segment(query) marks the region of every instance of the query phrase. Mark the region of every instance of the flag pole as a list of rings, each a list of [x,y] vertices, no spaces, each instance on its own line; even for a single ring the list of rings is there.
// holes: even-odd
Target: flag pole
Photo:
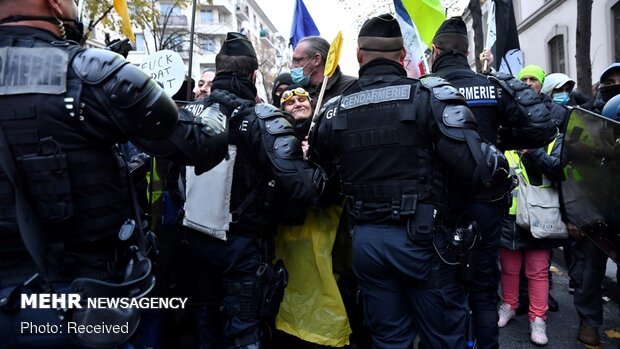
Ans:
[[[312,126],[314,123],[314,118],[318,115],[322,101],[323,100],[327,84],[329,78],[328,76],[324,76],[324,77],[319,95],[317,101],[313,117],[311,124]]]
[[[496,33],[495,20],[492,16],[495,17],[495,4],[494,0],[490,0],[488,3],[487,18],[487,28],[486,35],[484,39],[485,43],[485,48],[492,49],[489,46],[489,40],[491,35],[491,31],[494,30]],[[489,62],[488,58],[485,58],[483,63],[482,72],[484,73],[490,71],[488,66]],[[494,24],[492,29],[491,23]]]
[[[191,16],[190,37],[189,57],[188,62],[188,72],[186,98],[187,102],[191,100],[191,94],[193,90],[192,81],[192,76],[193,54],[194,39],[195,27],[195,16],[196,10],[197,4],[196,6],[197,0],[192,0],[192,12]]]
[[[326,60],[324,71],[324,76],[323,81],[317,102],[312,119],[308,134],[309,135],[315,125],[315,121],[316,117],[319,113],[321,105],[325,92],[327,85],[328,80],[334,73],[338,65],[339,60],[341,52],[343,39],[342,36],[342,31],[339,31],[334,39],[331,44]]]

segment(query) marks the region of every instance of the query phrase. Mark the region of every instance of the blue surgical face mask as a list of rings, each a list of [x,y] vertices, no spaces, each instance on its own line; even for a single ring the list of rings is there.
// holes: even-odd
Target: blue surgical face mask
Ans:
[[[566,105],[569,99],[569,95],[568,92],[560,92],[558,93],[554,93],[552,94],[553,102],[560,105]]]
[[[291,75],[293,83],[302,86],[306,86],[309,84],[310,76],[314,71],[314,70],[308,75],[304,75],[304,70],[306,66],[310,63],[310,59],[303,67],[299,67],[291,69]]]

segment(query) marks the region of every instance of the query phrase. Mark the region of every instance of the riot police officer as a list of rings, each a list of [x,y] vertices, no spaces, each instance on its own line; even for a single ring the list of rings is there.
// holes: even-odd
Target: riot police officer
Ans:
[[[433,74],[447,80],[461,92],[475,116],[482,137],[502,150],[538,148],[550,142],[557,132],[556,128],[546,108],[536,93],[523,83],[508,75],[502,74],[485,76],[472,71],[467,60],[468,42],[466,25],[460,17],[454,17],[445,21],[437,31],[433,40],[432,50],[433,62],[432,68]],[[473,316],[474,333],[479,348],[494,348],[498,347],[497,306],[497,292],[500,276],[497,264],[502,214],[505,206],[504,202],[481,198],[469,204],[468,211],[471,216],[480,226],[482,239],[478,246],[474,277],[469,286],[469,301]]]
[[[408,79],[400,62],[404,57],[403,40],[397,20],[387,13],[370,19],[361,28],[358,39],[357,59],[360,65],[359,80],[346,90],[341,97],[327,104],[311,137],[311,159],[319,163],[329,175],[339,176],[342,193],[346,196],[350,219],[353,226],[353,269],[358,279],[363,301],[365,322],[370,328],[375,348],[410,348],[417,333],[425,346],[433,348],[464,348],[468,309],[463,285],[457,281],[454,243],[464,241],[454,235],[457,217],[450,212],[453,186],[447,179],[452,176],[462,188],[483,193],[490,198],[502,197],[507,189],[507,164],[498,149],[482,141],[476,130],[476,121],[458,91],[442,78]],[[464,244],[469,247],[472,241],[470,237]]]
[[[322,182],[320,172],[308,166],[304,161],[300,142],[295,136],[294,121],[272,105],[255,103],[257,92],[254,84],[258,67],[258,61],[252,44],[243,34],[230,32],[216,57],[216,75],[204,113],[225,109],[230,122],[229,153],[226,159],[213,170],[200,177],[188,175],[187,194],[183,224],[191,229],[189,244],[193,261],[215,280],[222,280],[219,284],[208,278],[207,283],[213,294],[223,293],[223,315],[225,319],[224,331],[230,348],[261,349],[261,325],[264,320],[274,320],[285,285],[285,270],[278,263],[271,265],[272,254],[268,251],[269,241],[279,219],[294,219],[305,211],[305,204],[318,198],[317,189]],[[215,318],[217,307],[201,313],[201,346],[210,348],[216,335],[206,335],[216,329],[210,328],[207,319]]]
[[[178,110],[175,104],[153,80],[118,54],[105,50],[79,48],[82,25],[77,19],[77,6],[73,0],[7,0],[0,2],[0,108],[0,146],[2,153],[0,207],[0,330],[3,347],[69,347],[68,331],[45,332],[19,331],[13,326],[19,321],[63,326],[57,309],[18,309],[19,293],[43,292],[89,292],[116,289],[116,296],[132,296],[133,292],[118,283],[126,280],[143,293],[153,282],[138,283],[123,277],[125,256],[130,250],[120,245],[119,228],[124,227],[122,238],[145,240],[135,212],[125,164],[115,150],[115,144],[130,141],[152,155],[166,157],[194,166],[198,174],[215,166],[226,154],[227,127],[221,120],[196,119],[190,113]],[[115,344],[102,337],[84,335],[73,337],[80,343],[102,347]],[[149,261],[141,256],[131,275],[146,281],[151,280],[148,271]],[[129,337],[137,325],[136,311],[120,312],[116,314],[131,319]],[[88,316],[97,313],[84,310],[64,314],[65,319]],[[133,251],[132,259],[142,253]],[[109,282],[103,287],[99,280]],[[114,322],[112,318],[98,319]]]

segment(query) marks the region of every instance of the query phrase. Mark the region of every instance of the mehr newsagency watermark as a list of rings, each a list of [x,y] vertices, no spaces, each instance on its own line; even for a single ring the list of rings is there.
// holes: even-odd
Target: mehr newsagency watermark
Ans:
[[[20,309],[56,309],[60,311],[67,311],[86,308],[91,309],[184,309],[188,298],[176,297],[144,297],[140,298],[122,297],[89,297],[83,299],[81,295],[76,293],[39,293],[35,294],[21,294]],[[31,334],[94,333],[98,334],[107,333],[126,333],[130,330],[128,323],[114,324],[102,322],[94,324],[83,324],[73,321],[68,321],[61,323],[37,323],[30,321],[21,321],[20,326],[20,332]]]

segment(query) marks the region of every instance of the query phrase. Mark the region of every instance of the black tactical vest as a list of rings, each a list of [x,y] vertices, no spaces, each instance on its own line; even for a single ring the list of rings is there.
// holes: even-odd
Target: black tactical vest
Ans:
[[[413,214],[417,205],[422,202],[440,202],[443,177],[434,153],[433,144],[427,132],[419,126],[427,123],[433,116],[428,99],[429,93],[411,80],[403,78],[397,78],[387,83],[373,84],[366,89],[342,96],[332,122],[333,140],[336,144],[339,172],[341,176],[343,194],[351,201],[350,210],[356,223],[375,223],[391,221],[400,221]]]
[[[468,68],[450,67],[452,68],[443,69],[433,74],[448,80],[464,96],[468,106],[475,115],[478,126],[478,130],[483,139],[492,144],[497,144],[497,131],[501,122],[505,117],[498,113],[503,109],[500,105],[502,102],[502,88],[497,84],[483,76],[474,72]]]
[[[61,42],[55,45],[40,41],[21,41],[15,41],[20,47],[7,47],[7,41],[0,41],[0,54],[6,54],[0,74],[0,125],[5,134],[24,184],[26,194],[42,226],[44,237],[49,243],[60,242],[66,245],[88,241],[94,241],[117,233],[123,221],[130,217],[131,204],[125,166],[109,140],[96,138],[85,130],[93,125],[89,123],[88,100],[82,99],[84,86],[71,67],[71,60],[81,48]],[[21,250],[20,235],[17,229],[13,188],[4,174],[0,172],[0,244],[3,250]],[[103,129],[96,134],[105,134]]]

